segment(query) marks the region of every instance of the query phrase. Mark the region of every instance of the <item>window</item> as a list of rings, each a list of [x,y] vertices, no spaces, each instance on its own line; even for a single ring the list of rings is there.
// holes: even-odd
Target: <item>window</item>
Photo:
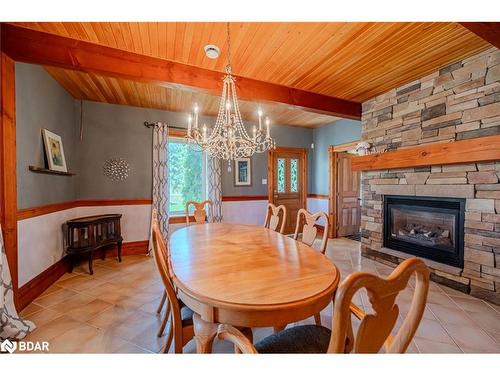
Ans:
[[[192,150],[183,138],[178,138],[170,137],[168,146],[169,160],[168,166],[169,170],[170,197],[169,210],[171,215],[183,215],[185,212],[185,205],[187,201],[192,200],[199,202],[205,200],[206,194],[206,158],[204,153]]]

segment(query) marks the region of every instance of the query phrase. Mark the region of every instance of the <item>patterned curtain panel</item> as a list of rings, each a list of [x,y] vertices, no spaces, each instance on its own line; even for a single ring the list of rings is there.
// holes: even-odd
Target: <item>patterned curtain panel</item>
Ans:
[[[213,203],[213,222],[222,222],[222,175],[221,160],[214,158],[208,157],[207,180],[207,189],[208,197]]]
[[[18,315],[14,305],[12,283],[8,264],[4,247],[2,230],[0,225],[0,308],[0,340],[2,341],[7,339],[14,340],[18,340],[22,339],[30,332],[36,328],[35,324],[30,321],[22,319]]]
[[[168,239],[169,219],[169,191],[168,168],[168,128],[167,124],[159,123],[153,129],[153,149],[152,166],[153,170],[152,197],[152,204],[154,209],[156,209],[160,228],[165,239]],[[151,254],[152,242],[150,236],[149,250]]]

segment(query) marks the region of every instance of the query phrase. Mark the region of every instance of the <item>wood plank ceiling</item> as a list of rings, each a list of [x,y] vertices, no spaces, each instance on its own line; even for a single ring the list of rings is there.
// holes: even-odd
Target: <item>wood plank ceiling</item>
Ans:
[[[354,22],[350,23],[231,23],[231,35],[233,71],[238,75],[328,95],[361,102],[401,85],[426,75],[447,64],[488,48],[489,44],[473,33],[456,23],[380,23]],[[223,71],[226,64],[226,25],[221,23],[77,23],[50,22],[46,23],[16,23],[21,26],[138,53],[167,59],[214,70]],[[215,44],[222,49],[221,59],[211,60],[206,57],[203,48],[207,44]]]
[[[194,102],[198,104],[203,115],[212,116],[217,116],[220,97],[207,94],[196,91],[167,87],[127,80],[52,67],[45,67],[49,74],[59,82],[74,98],[79,99],[133,106],[152,108],[177,112],[188,112],[193,110]],[[239,105],[244,120],[257,121],[257,111],[259,106],[263,109],[265,116],[269,116],[273,124],[307,127],[317,127],[334,122],[339,119],[337,117],[310,112],[297,107],[275,103],[257,103],[249,101],[240,100]]]
[[[391,23],[356,22],[352,23],[231,23],[231,49],[233,72],[237,75],[354,101],[361,102],[433,72],[441,67],[489,48],[489,44],[476,35],[457,23]],[[226,23],[74,23],[50,22],[46,23],[15,23],[16,25],[137,53],[161,58],[223,72],[227,60]],[[81,98],[126,104],[139,103],[149,107],[175,110],[184,108],[195,100],[207,104],[207,108],[216,107],[216,97],[189,92],[175,93],[175,89],[159,88],[147,85],[50,68],[51,74],[69,91]],[[278,105],[274,113],[281,113],[282,120],[296,125],[315,126],[330,122],[333,118],[326,118],[297,109]],[[203,48],[207,44],[215,44],[222,50],[221,57],[215,61],[206,57]],[[274,112],[268,104],[268,112]],[[164,98],[169,103],[163,105]]]

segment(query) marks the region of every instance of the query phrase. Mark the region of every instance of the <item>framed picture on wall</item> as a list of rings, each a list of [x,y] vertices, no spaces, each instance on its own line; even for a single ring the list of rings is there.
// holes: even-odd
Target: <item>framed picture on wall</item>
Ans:
[[[67,172],[67,168],[64,153],[62,141],[61,137],[57,134],[53,133],[46,129],[42,129],[42,133],[44,142],[46,156],[48,161],[48,166],[50,170],[58,171]]]
[[[235,186],[252,186],[251,173],[251,158],[235,158]]]

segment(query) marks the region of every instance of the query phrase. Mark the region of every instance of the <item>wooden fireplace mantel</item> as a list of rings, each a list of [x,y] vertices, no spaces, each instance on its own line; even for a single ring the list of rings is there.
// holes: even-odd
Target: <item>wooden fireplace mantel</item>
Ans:
[[[359,171],[378,170],[426,166],[452,164],[458,164],[476,162],[483,162],[500,160],[500,135],[496,135],[486,137],[421,146],[363,156],[352,158],[352,170]]]

